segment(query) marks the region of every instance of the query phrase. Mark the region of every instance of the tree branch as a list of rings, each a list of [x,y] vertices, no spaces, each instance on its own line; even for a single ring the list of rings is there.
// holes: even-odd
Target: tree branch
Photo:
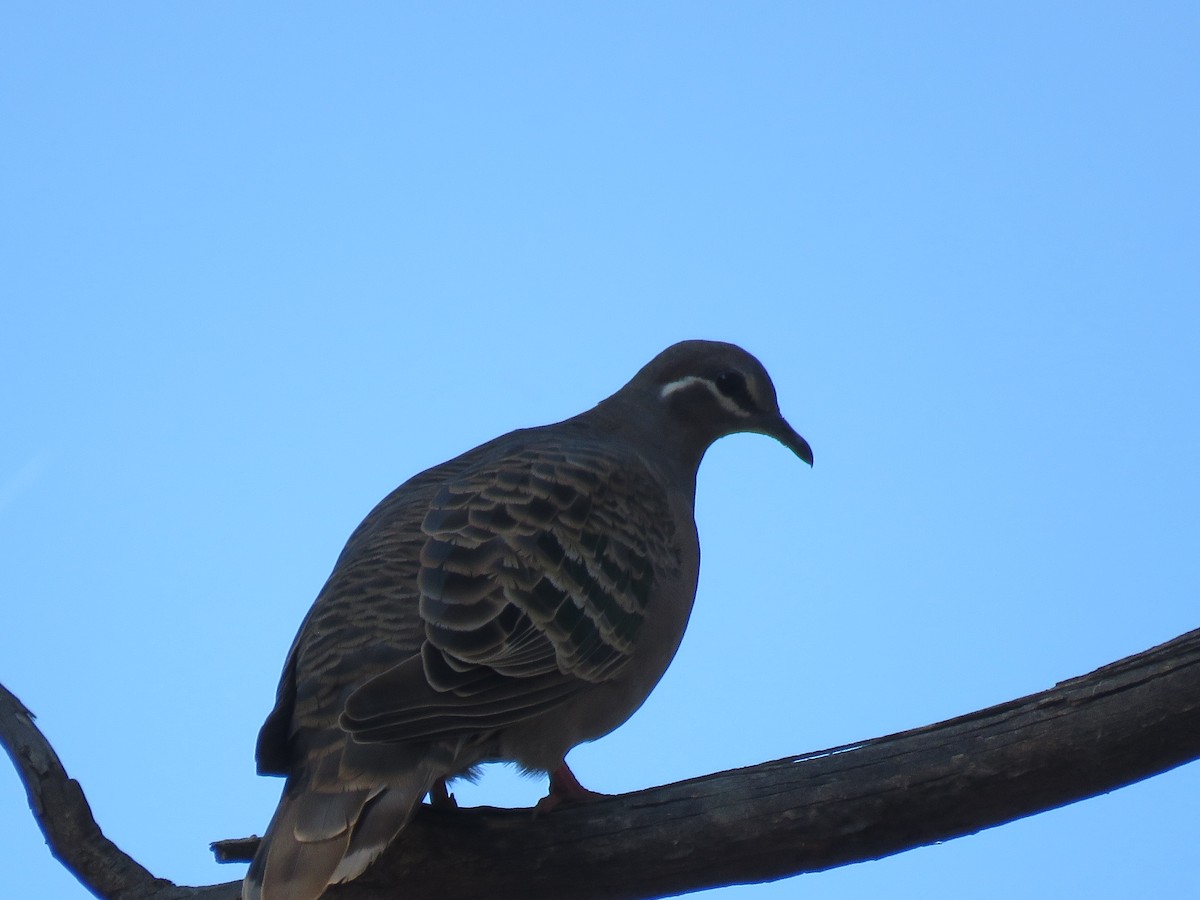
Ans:
[[[508,895],[532,898],[649,898],[736,883],[764,881],[880,857],[966,834],[1102,793],[1200,758],[1200,628],[1160,646],[1030,696],[938,724],[872,740],[559,810],[540,818],[525,810],[476,809],[445,812],[423,807],[397,843],[357,881],[329,889],[330,900],[381,900],[402,883],[406,900]],[[56,855],[96,893],[106,897],[191,897],[198,893],[141,893],[144,884],[164,886],[102,837],[83,801],[64,789],[66,773],[23,764],[29,753],[15,750],[6,706],[0,719],[0,733],[26,783],[34,810]],[[79,819],[81,809],[98,840],[82,855],[54,821]],[[80,873],[96,870],[92,858],[116,860],[99,867],[114,874],[111,881],[86,880]],[[110,888],[128,866],[131,880],[123,892]],[[233,857],[253,852],[253,840],[245,840]]]
[[[25,788],[31,809],[53,856],[97,897],[125,900],[180,900],[195,898],[206,900],[236,900],[240,895],[240,884],[217,885],[197,888],[177,886],[166,880],[157,878],[105,837],[96,822],[80,785],[68,775],[54,750],[33,721],[35,717],[4,685],[0,684],[0,740],[14,764]]]

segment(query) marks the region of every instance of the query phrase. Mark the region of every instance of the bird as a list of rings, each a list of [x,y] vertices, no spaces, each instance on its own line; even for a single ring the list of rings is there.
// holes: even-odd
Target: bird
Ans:
[[[255,754],[259,773],[286,777],[279,803],[244,879],[245,900],[307,900],[361,874],[401,832],[425,797],[446,802],[446,781],[471,776],[482,762],[508,761],[528,772],[548,772],[550,787],[543,809],[596,796],[581,785],[564,761],[570,748],[609,733],[632,716],[663,676],[683,637],[697,591],[700,551],[694,512],[697,470],[708,447],[722,436],[746,431],[773,437],[811,466],[812,448],[781,415],[774,385],[760,361],[734,343],[694,340],[672,344],[641,368],[627,384],[589,410],[554,424],[512,431],[415,476],[384,498],[353,531],[294,639],[285,663],[274,705],[259,734]]]

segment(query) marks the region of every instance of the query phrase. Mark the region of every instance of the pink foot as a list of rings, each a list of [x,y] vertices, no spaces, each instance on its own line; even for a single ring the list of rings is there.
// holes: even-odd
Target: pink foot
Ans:
[[[589,790],[581,784],[564,761],[558,768],[549,773],[549,794],[540,800],[535,807],[535,813],[547,813],[564,804],[573,804],[593,801],[611,796]]]

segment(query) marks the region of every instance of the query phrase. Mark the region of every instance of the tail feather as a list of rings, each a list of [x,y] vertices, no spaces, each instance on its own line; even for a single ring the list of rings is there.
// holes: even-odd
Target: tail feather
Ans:
[[[408,773],[402,784],[385,786],[375,791],[355,790],[338,793],[287,787],[244,880],[243,900],[317,900],[331,884],[356,878],[380,854],[402,829],[434,780],[422,771]]]
[[[349,842],[349,830],[326,840],[302,842],[295,835],[303,798],[307,795],[286,789],[244,879],[243,900],[269,900],[286,896],[302,900],[316,900],[324,891],[329,879],[323,875],[335,868]],[[301,860],[302,852],[308,857],[302,865]]]
[[[343,837],[348,838],[372,792],[366,789],[341,791],[311,790],[296,794],[289,800],[293,808],[290,814],[293,835],[297,841],[303,844],[325,842]]]
[[[428,791],[433,779],[429,778],[428,782],[413,784],[410,789],[387,788],[368,801],[351,835],[350,842],[341,861],[332,876],[331,881],[337,883],[354,879],[389,846],[410,819],[414,810]]]

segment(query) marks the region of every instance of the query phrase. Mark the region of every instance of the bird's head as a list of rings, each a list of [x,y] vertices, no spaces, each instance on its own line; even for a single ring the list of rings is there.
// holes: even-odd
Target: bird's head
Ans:
[[[736,345],[720,342],[692,340],[670,346],[648,363],[621,392],[635,395],[639,404],[652,404],[658,409],[657,424],[688,437],[701,453],[714,441],[729,434],[747,432],[772,436],[810,465],[814,462],[811,447],[781,415],[774,386],[764,367],[755,357]]]

